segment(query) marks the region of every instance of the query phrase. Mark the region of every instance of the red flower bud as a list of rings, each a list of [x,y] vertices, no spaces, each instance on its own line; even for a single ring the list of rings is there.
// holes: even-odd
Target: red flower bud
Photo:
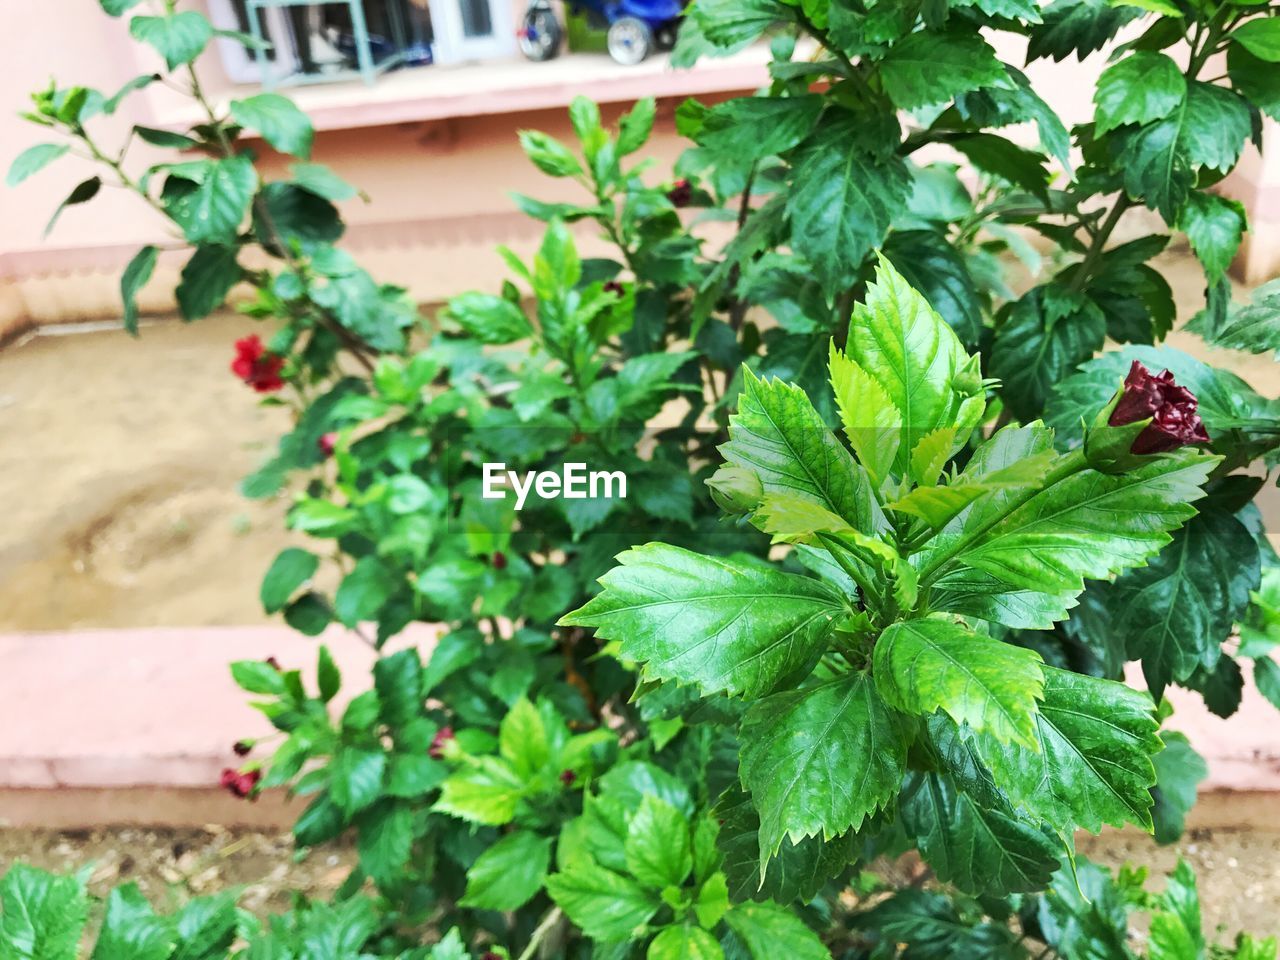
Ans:
[[[1198,402],[1190,390],[1176,384],[1172,373],[1167,370],[1154,376],[1141,362],[1134,360],[1108,421],[1109,426],[1121,426],[1148,419],[1152,420],[1133,441],[1130,452],[1139,456],[1167,452],[1189,444],[1209,442],[1210,438],[1197,412]]]
[[[497,570],[504,570],[507,566],[507,559],[504,553],[500,551],[495,551],[491,556],[492,566]]]
[[[560,782],[567,787],[572,785],[578,777],[574,771],[566,769],[559,776]]]
[[[433,759],[440,760],[444,758],[445,748],[448,743],[456,739],[453,729],[449,725],[439,729],[433,738],[427,752],[429,757]]]
[[[241,740],[233,744],[233,752],[238,756],[242,757],[246,756],[251,752],[253,745],[250,741]]]
[[[318,439],[317,444],[322,455],[327,458],[332,455],[336,447],[338,436],[337,432],[329,432],[324,434]]]
[[[265,664],[271,667],[278,672],[282,672],[282,667],[278,660],[273,656],[269,656],[264,661]]]
[[[613,293],[620,297],[625,296],[625,288],[622,283],[615,280],[610,280],[603,284],[602,289],[604,292]]]
[[[492,951],[487,951],[482,955],[481,960],[503,960],[503,958],[498,954]]]
[[[280,374],[285,362],[284,357],[268,352],[257,335],[254,334],[235,342],[236,355],[230,366],[232,372],[258,393],[272,392],[282,388],[285,384]]]
[[[692,187],[689,180],[682,178],[675,181],[671,188],[667,193],[668,200],[677,208],[683,208],[688,206],[692,199]]]
[[[222,771],[219,784],[235,796],[241,798],[249,797],[261,779],[261,771],[256,769],[242,773],[231,768],[227,768]]]

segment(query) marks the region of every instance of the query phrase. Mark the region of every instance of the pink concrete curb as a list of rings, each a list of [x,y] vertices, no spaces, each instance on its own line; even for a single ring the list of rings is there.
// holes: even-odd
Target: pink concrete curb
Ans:
[[[231,660],[277,658],[285,667],[302,669],[312,683],[318,645],[326,642],[355,693],[365,689],[373,654],[356,636],[337,628],[314,640],[280,626],[109,630],[0,636],[0,663],[4,664],[5,686],[0,701],[0,822],[67,827],[115,822],[193,824],[209,822],[287,825],[295,813],[274,796],[250,806],[216,790],[219,771],[239,762],[230,749],[236,738],[265,736],[271,729],[231,680],[226,666]],[[1168,726],[1185,733],[1209,762],[1210,775],[1202,791],[1280,791],[1280,714],[1249,684],[1241,710],[1228,721],[1211,715],[1196,695],[1172,689],[1175,714]],[[396,648],[414,644],[427,653],[440,629],[421,625],[396,639]],[[1142,686],[1136,672],[1130,682]]]

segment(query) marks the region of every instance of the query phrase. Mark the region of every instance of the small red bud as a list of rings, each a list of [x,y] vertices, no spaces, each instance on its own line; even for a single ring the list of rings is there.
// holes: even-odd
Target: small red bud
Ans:
[[[242,757],[246,756],[251,752],[253,745],[250,741],[241,740],[233,744],[233,752],[238,756]]]
[[[282,672],[282,668],[278,660],[273,656],[269,656],[263,662],[278,672]]]
[[[322,455],[327,458],[333,454],[337,444],[338,436],[337,432],[329,432],[322,435],[318,440],[317,444]]]
[[[688,206],[692,199],[692,187],[688,179],[682,178],[675,181],[670,189],[667,193],[668,200],[677,208],[683,208]]]
[[[625,296],[625,288],[622,283],[615,280],[611,280],[604,283],[602,289],[605,292],[612,293],[620,297]]]
[[[559,776],[560,782],[566,786],[570,786],[576,781],[577,777],[576,773],[572,770],[566,769]]]
[[[507,566],[507,559],[504,553],[500,551],[495,551],[492,555],[492,566],[497,570],[504,570]]]
[[[444,758],[445,745],[456,738],[453,730],[450,726],[446,726],[439,729],[433,738],[427,752],[429,757],[433,759],[440,760]]]

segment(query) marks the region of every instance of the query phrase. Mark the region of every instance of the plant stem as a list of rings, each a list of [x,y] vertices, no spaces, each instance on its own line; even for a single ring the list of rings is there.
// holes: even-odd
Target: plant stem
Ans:
[[[744,299],[733,295],[741,277],[741,262],[736,260],[730,269],[726,282],[726,288],[732,297],[729,315],[729,324],[735,335],[739,333],[745,319],[748,305]],[[749,169],[741,197],[737,220],[737,234],[741,234],[752,209],[750,201],[758,166],[758,161],[754,161]]]
[[[1068,289],[1074,292],[1078,292],[1096,269],[1105,251],[1106,243],[1123,215],[1134,202],[1122,191],[1107,218],[1093,236],[1091,244],[1070,283]]]
[[[559,907],[554,907],[543,919],[532,935],[528,944],[516,960],[530,960],[534,957],[541,942],[561,919],[562,913]]]

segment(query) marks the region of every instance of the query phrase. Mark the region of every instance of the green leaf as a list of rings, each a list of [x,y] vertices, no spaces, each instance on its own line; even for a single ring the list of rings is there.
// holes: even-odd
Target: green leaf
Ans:
[[[785,152],[805,140],[812,131],[824,106],[823,98],[816,95],[802,95],[795,97],[746,97],[729,100],[711,108],[706,115],[696,141],[700,145],[737,163],[751,161]]]
[[[599,580],[605,589],[583,607],[561,619],[560,625],[592,627],[602,639],[620,641],[622,658],[642,662],[646,677],[695,683],[707,694],[723,690],[733,694],[759,697],[783,683],[796,681],[808,673],[824,649],[827,633],[844,608],[842,599],[818,580],[781,572],[758,562],[702,556],[677,547],[653,543],[631,549],[618,558],[620,564]]]
[[[134,132],[140,139],[149,144],[168,149],[186,150],[199,146],[199,141],[183,134],[168,130],[139,126],[134,126]]]
[[[658,890],[668,886],[682,887],[693,867],[693,862],[689,823],[681,812],[669,803],[655,796],[645,796],[630,822],[624,847],[628,872],[643,884]]]
[[[954,331],[887,261],[880,262],[874,282],[867,287],[864,303],[856,305],[850,322],[846,348],[849,359],[875,380],[897,409],[902,428],[894,459],[895,473],[906,476],[911,454],[922,438],[940,428],[956,427],[956,443],[963,443],[981,415],[984,404],[980,386],[957,383],[965,375],[978,379],[976,361],[969,358]],[[855,523],[857,530],[871,531]]]
[[[177,168],[166,182],[161,200],[190,243],[233,245],[239,227],[244,220],[259,181],[251,159],[243,154],[232,158],[214,161],[200,161]]]
[[[1059,865],[1060,845],[1042,831],[1014,817],[1011,812],[995,808],[956,789],[950,779],[936,773],[908,775],[900,802],[901,819],[907,834],[916,840],[921,854],[941,882],[952,883],[967,893],[987,895],[1037,891],[1044,888]]]
[[[317,676],[319,693],[322,700],[329,703],[341,688],[341,676],[340,671],[327,646],[320,645],[318,655]]]
[[[1280,710],[1280,667],[1268,656],[1256,658],[1254,664],[1254,680],[1258,690],[1273,706]]]
[[[130,22],[130,33],[134,38],[151,46],[162,56],[171,71],[192,61],[201,54],[213,35],[212,26],[204,16],[192,10],[168,14],[162,17],[136,16]]]
[[[974,743],[997,783],[1020,809],[1046,821],[1064,835],[1075,825],[1096,834],[1104,823],[1119,827],[1129,822],[1152,830],[1150,787],[1156,782],[1152,756],[1162,748],[1151,698],[1122,684],[1045,666],[1045,691],[1036,720],[1039,749],[1035,755],[1016,745],[1002,746],[986,735],[975,734]]]
[[[856,828],[896,796],[905,767],[905,749],[901,724],[882,700],[870,675],[850,674],[812,687],[782,692],[755,702],[748,710],[741,725],[741,778],[760,814],[760,844],[761,876],[786,835],[795,843],[812,836],[834,837]]]
[[[1054,385],[1101,348],[1106,335],[1105,317],[1095,306],[1071,313],[1052,322],[1046,317],[1045,297],[1047,288],[1041,287],[1030,292],[1017,302],[998,328],[990,362],[991,374],[1002,381],[1000,395],[1019,420],[1030,421],[1040,415]]]
[[[333,802],[328,793],[322,793],[317,796],[299,816],[293,827],[293,834],[298,845],[304,847],[314,846],[328,841],[339,835],[347,825],[348,819],[341,809]]]
[[[1231,40],[1239,44],[1259,59],[1271,63],[1280,63],[1280,20],[1272,16],[1249,20],[1233,31],[1230,36]]]
[[[1095,124],[1098,136],[1116,127],[1133,123],[1142,124],[1168,116],[1182,102],[1187,92],[1187,81],[1176,63],[1165,54],[1151,51],[1138,51],[1110,66],[1100,75],[1094,98],[1097,108]]]
[[[285,622],[292,628],[307,636],[319,636],[332,621],[332,611],[327,602],[320,594],[309,592],[301,596],[286,607],[284,613]]]
[[[1228,71],[1233,87],[1272,119],[1280,120],[1280,73],[1269,63],[1257,57],[1238,44],[1229,44],[1227,57]]]
[[[295,592],[316,573],[320,559],[309,551],[291,546],[280,552],[270,566],[261,585],[260,596],[264,609],[268,613],[274,613],[284,608]]]
[[[244,272],[237,262],[238,248],[234,246],[212,245],[200,245],[183,268],[180,282],[175,292],[177,301],[183,318],[188,321],[203,318],[222,306],[229,292],[243,276]]]
[[[100,177],[94,176],[78,184],[64,200],[58,206],[45,228],[44,236],[48,236],[67,207],[83,204],[95,198],[103,185]]]
[[[621,116],[619,120],[619,129],[616,147],[618,156],[623,157],[640,149],[648,140],[651,134],[656,116],[656,100],[652,97],[646,97],[637,101],[631,110]]]
[[[977,633],[954,621],[936,618],[895,622],[882,633],[874,648],[874,674],[877,688],[887,704],[905,712],[927,715],[940,708],[958,722],[988,733],[997,740],[1035,748],[1035,714],[1044,683],[1039,654]]]
[[[499,733],[499,748],[502,756],[521,779],[529,780],[543,769],[551,759],[550,737],[542,713],[528,699],[522,698],[515,702],[501,722]]]
[[[1031,29],[1027,55],[1028,62],[1045,57],[1060,61],[1073,54],[1081,59],[1106,45],[1123,25],[1142,15],[1140,8],[1128,5],[1115,5],[1109,0],[1056,0],[1042,10],[1043,22]]]
[[[548,893],[569,918],[590,938],[601,941],[625,940],[654,916],[660,905],[658,898],[631,879],[587,861],[574,863],[562,872],[549,876],[546,882]]]
[[[409,805],[392,801],[382,801],[369,809],[358,819],[358,850],[361,869],[379,885],[392,886],[403,881],[403,874],[412,852],[414,837],[414,811]]]
[[[763,881],[760,876],[759,835],[760,820],[750,796],[736,786],[719,799],[714,812],[721,823],[717,839],[732,899],[736,902],[750,900],[788,903],[798,899],[805,902],[812,900],[829,880],[838,875],[855,860],[859,849],[857,834],[851,832],[826,841],[820,836],[806,838],[795,844],[784,837],[776,855],[768,862]]]
[[[791,244],[795,252],[811,264],[815,276],[830,294],[844,289],[867,255],[881,244],[894,218],[904,210],[910,193],[910,177],[902,160],[895,155],[878,156],[859,147],[866,127],[854,116],[845,116],[824,125],[796,151],[793,173],[793,187],[786,203],[791,223]]]
[[[582,173],[581,165],[570,150],[554,138],[542,132],[522,129],[518,134],[520,144],[526,154],[536,167],[544,173],[554,177],[563,177],[576,176]]]
[[[1036,151],[1021,147],[1006,138],[988,133],[976,133],[954,139],[951,144],[956,150],[964,155],[978,170],[1043,199],[1047,199],[1047,189],[1050,177],[1045,157]]]
[[[179,941],[177,949],[172,956],[172,960],[207,960],[211,957],[221,957],[236,939],[238,916],[235,904],[236,892],[231,891],[190,900],[174,917]]]
[[[552,839],[526,830],[521,830],[506,835],[482,853],[467,871],[467,887],[460,904],[467,908],[507,911],[517,910],[535,896],[542,887],[549,867]]]
[[[832,342],[829,363],[830,379],[844,432],[858,460],[871,476],[872,481],[878,489],[890,475],[902,437],[902,415],[878,381],[836,348]]]
[[[1208,776],[1208,767],[1204,759],[1197,753],[1183,734],[1170,731],[1160,734],[1165,746],[1153,759],[1157,784],[1152,788],[1153,798],[1152,814],[1156,842],[1166,844],[1175,842],[1182,836],[1186,815],[1195,804],[1198,784]]]
[[[509,765],[495,758],[481,758],[474,766],[462,770],[449,777],[442,785],[440,797],[433,809],[480,825],[501,826],[513,820],[524,786]]]
[[[290,166],[290,171],[295,183],[305,190],[330,201],[342,201],[361,195],[357,188],[348,183],[326,166],[318,163],[297,163]]]
[[[1108,476],[1087,469],[1074,473],[1039,492],[993,526],[980,533],[973,545],[961,549],[956,559],[964,565],[981,569],[1017,588],[1050,592],[1081,592],[1084,578],[1104,580],[1130,567],[1141,565],[1171,540],[1169,533],[1196,513],[1191,504],[1205,496],[1202,486],[1220,459],[1186,448],[1167,456],[1155,457],[1129,473]]]
[[[282,672],[272,665],[260,660],[246,660],[230,663],[230,671],[234,680],[239,687],[249,693],[264,695],[282,695],[286,690]]]
[[[962,93],[1000,82],[1007,74],[992,49],[978,34],[942,33],[919,31],[894,44],[879,65],[881,79],[886,92],[900,110],[908,110],[948,101]]]
[[[1223,276],[1236,255],[1247,223],[1244,207],[1238,202],[1201,191],[1192,191],[1179,216],[1178,228],[1184,231],[1211,282]]]
[[[1244,305],[1231,304],[1226,321],[1221,328],[1211,334],[1203,334],[1208,341],[1218,346],[1258,353],[1274,350],[1280,352],[1280,282],[1273,281],[1251,291],[1251,303]]]
[[[983,307],[975,282],[964,257],[951,245],[946,236],[936,230],[908,230],[894,229],[885,241],[882,251],[885,257],[902,275],[911,287],[921,293],[964,343],[971,346],[976,345],[983,332]]]
[[[861,532],[874,533],[884,528],[885,520],[865,471],[854,462],[847,449],[836,439],[801,388],[778,380],[758,379],[748,370],[744,370],[738,412],[729,419],[730,441],[719,448],[727,463],[754,471],[766,493],[784,493],[819,505]]]
[[[396,585],[391,573],[378,556],[368,555],[360,559],[352,570],[343,579],[334,597],[334,606],[339,620],[348,627],[353,627],[363,621],[376,619],[380,610],[393,593]]]
[[[305,160],[310,157],[314,135],[314,131],[310,118],[289,99],[276,93],[263,93],[241,100],[231,100],[230,111],[233,118],[241,126],[258,130],[266,141],[279,152],[289,154]]]
[[[113,889],[108,896],[103,924],[90,960],[168,960],[175,944],[175,932],[169,919],[156,916],[150,905],[133,882]]]
[[[775,903],[743,903],[734,905],[725,916],[725,922],[741,940],[752,960],[776,960],[780,944],[786,944],[786,960],[830,960],[831,955],[816,934],[788,909]]]
[[[381,751],[343,747],[329,765],[330,781],[329,792],[335,804],[349,816],[369,806],[381,795],[384,776],[387,764],[386,754]]]
[[[1160,697],[1167,683],[1184,681],[1201,665],[1211,669],[1220,655],[1221,646],[1249,605],[1250,592],[1258,586],[1260,575],[1260,556],[1257,544],[1242,523],[1226,511],[1210,507],[1203,510],[1173,535],[1173,541],[1147,564],[1121,575],[1106,595],[1112,635],[1123,644],[1129,658],[1142,660],[1144,674],[1154,697]]]
[[[56,876],[23,863],[16,863],[9,868],[0,884],[0,956],[7,960],[76,960],[80,938],[87,917],[88,899],[82,882],[76,876]]]
[[[445,315],[459,324],[472,336],[487,344],[502,345],[533,336],[533,327],[519,305],[499,296],[473,292],[454,297],[449,301]]]
[[[138,316],[137,295],[151,278],[158,259],[158,248],[150,244],[140,249],[130,261],[123,272],[121,280],[121,291],[123,306],[123,326],[128,333],[136,335],[138,328]]]
[[[70,146],[66,144],[55,144],[36,144],[19,154],[10,166],[6,179],[6,185],[14,188],[57,159],[69,152]]]
[[[378,694],[380,715],[382,720],[393,729],[402,728],[421,716],[424,693],[422,686],[422,666],[417,649],[411,647],[377,660],[373,669],[375,688]]]
[[[132,8],[138,5],[143,0],[99,0],[102,9],[109,15],[113,17],[118,17]]]
[[[646,960],[724,960],[724,952],[719,942],[708,932],[700,927],[685,924],[678,926],[670,926],[663,928],[650,944],[646,953]]]

